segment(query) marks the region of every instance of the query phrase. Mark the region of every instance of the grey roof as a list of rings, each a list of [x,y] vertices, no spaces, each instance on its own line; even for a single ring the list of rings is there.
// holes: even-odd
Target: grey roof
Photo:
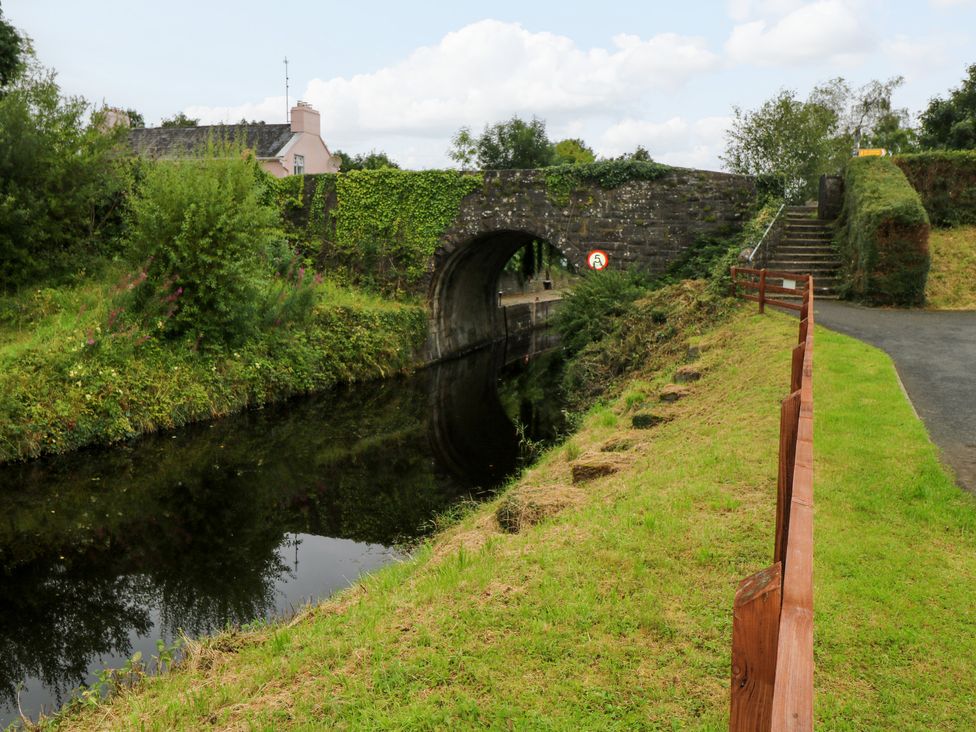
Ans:
[[[211,137],[215,140],[228,139],[232,141],[240,140],[260,158],[276,158],[282,149],[294,135],[289,124],[248,124],[246,125],[223,125],[188,127],[137,128],[129,130],[129,141],[137,153],[151,157],[159,158],[180,157],[203,147]]]

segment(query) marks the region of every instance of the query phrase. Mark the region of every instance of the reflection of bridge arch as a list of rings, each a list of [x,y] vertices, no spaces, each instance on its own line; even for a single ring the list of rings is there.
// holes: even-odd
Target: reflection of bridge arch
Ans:
[[[536,241],[546,242],[572,262],[578,258],[578,254],[562,242],[559,233],[524,229],[499,229],[465,237],[456,244],[449,243],[441,247],[435,255],[436,265],[428,292],[431,309],[431,329],[430,354],[433,360],[462,353],[505,336],[503,316],[497,302],[497,283],[504,266],[518,250]]]

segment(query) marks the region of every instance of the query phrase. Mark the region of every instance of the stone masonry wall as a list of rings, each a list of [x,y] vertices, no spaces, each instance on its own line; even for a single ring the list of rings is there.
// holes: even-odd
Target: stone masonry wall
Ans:
[[[590,184],[573,192],[565,206],[555,202],[546,187],[544,170],[486,171],[483,192],[469,195],[463,202],[454,226],[445,233],[442,246],[435,256],[434,264],[471,240],[495,231],[514,230],[530,233],[553,244],[579,269],[585,268],[585,256],[590,249],[598,248],[607,251],[613,268],[635,266],[654,273],[662,272],[692,246],[699,235],[725,233],[736,230],[743,225],[755,200],[755,182],[751,177],[685,169],[675,169],[656,181],[631,181],[609,191]]]

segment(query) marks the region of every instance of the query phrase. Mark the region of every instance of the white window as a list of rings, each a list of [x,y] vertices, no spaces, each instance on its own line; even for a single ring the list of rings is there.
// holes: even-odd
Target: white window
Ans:
[[[305,170],[305,163],[304,156],[296,154],[294,156],[293,170],[293,174],[298,175],[304,174]]]

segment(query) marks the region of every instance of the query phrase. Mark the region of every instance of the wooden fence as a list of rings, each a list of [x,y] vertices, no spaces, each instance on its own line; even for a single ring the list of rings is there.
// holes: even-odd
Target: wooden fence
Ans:
[[[776,516],[773,563],[765,569],[741,581],[735,595],[733,617],[731,701],[730,731],[772,731],[813,730],[813,400],[812,381],[814,337],[813,278],[807,275],[738,268],[732,268],[733,293],[757,302],[762,313],[765,303],[800,311],[798,345],[793,348],[790,393],[781,403]],[[800,300],[792,302],[768,298],[768,293],[798,295]],[[788,286],[767,284],[767,278],[785,280]]]
[[[805,289],[812,288],[812,279],[810,275],[806,275],[774,270],[731,267],[732,295],[759,302],[759,312],[763,314],[766,304],[794,310],[800,310],[805,299]],[[802,298],[798,302],[771,298],[770,293]]]

